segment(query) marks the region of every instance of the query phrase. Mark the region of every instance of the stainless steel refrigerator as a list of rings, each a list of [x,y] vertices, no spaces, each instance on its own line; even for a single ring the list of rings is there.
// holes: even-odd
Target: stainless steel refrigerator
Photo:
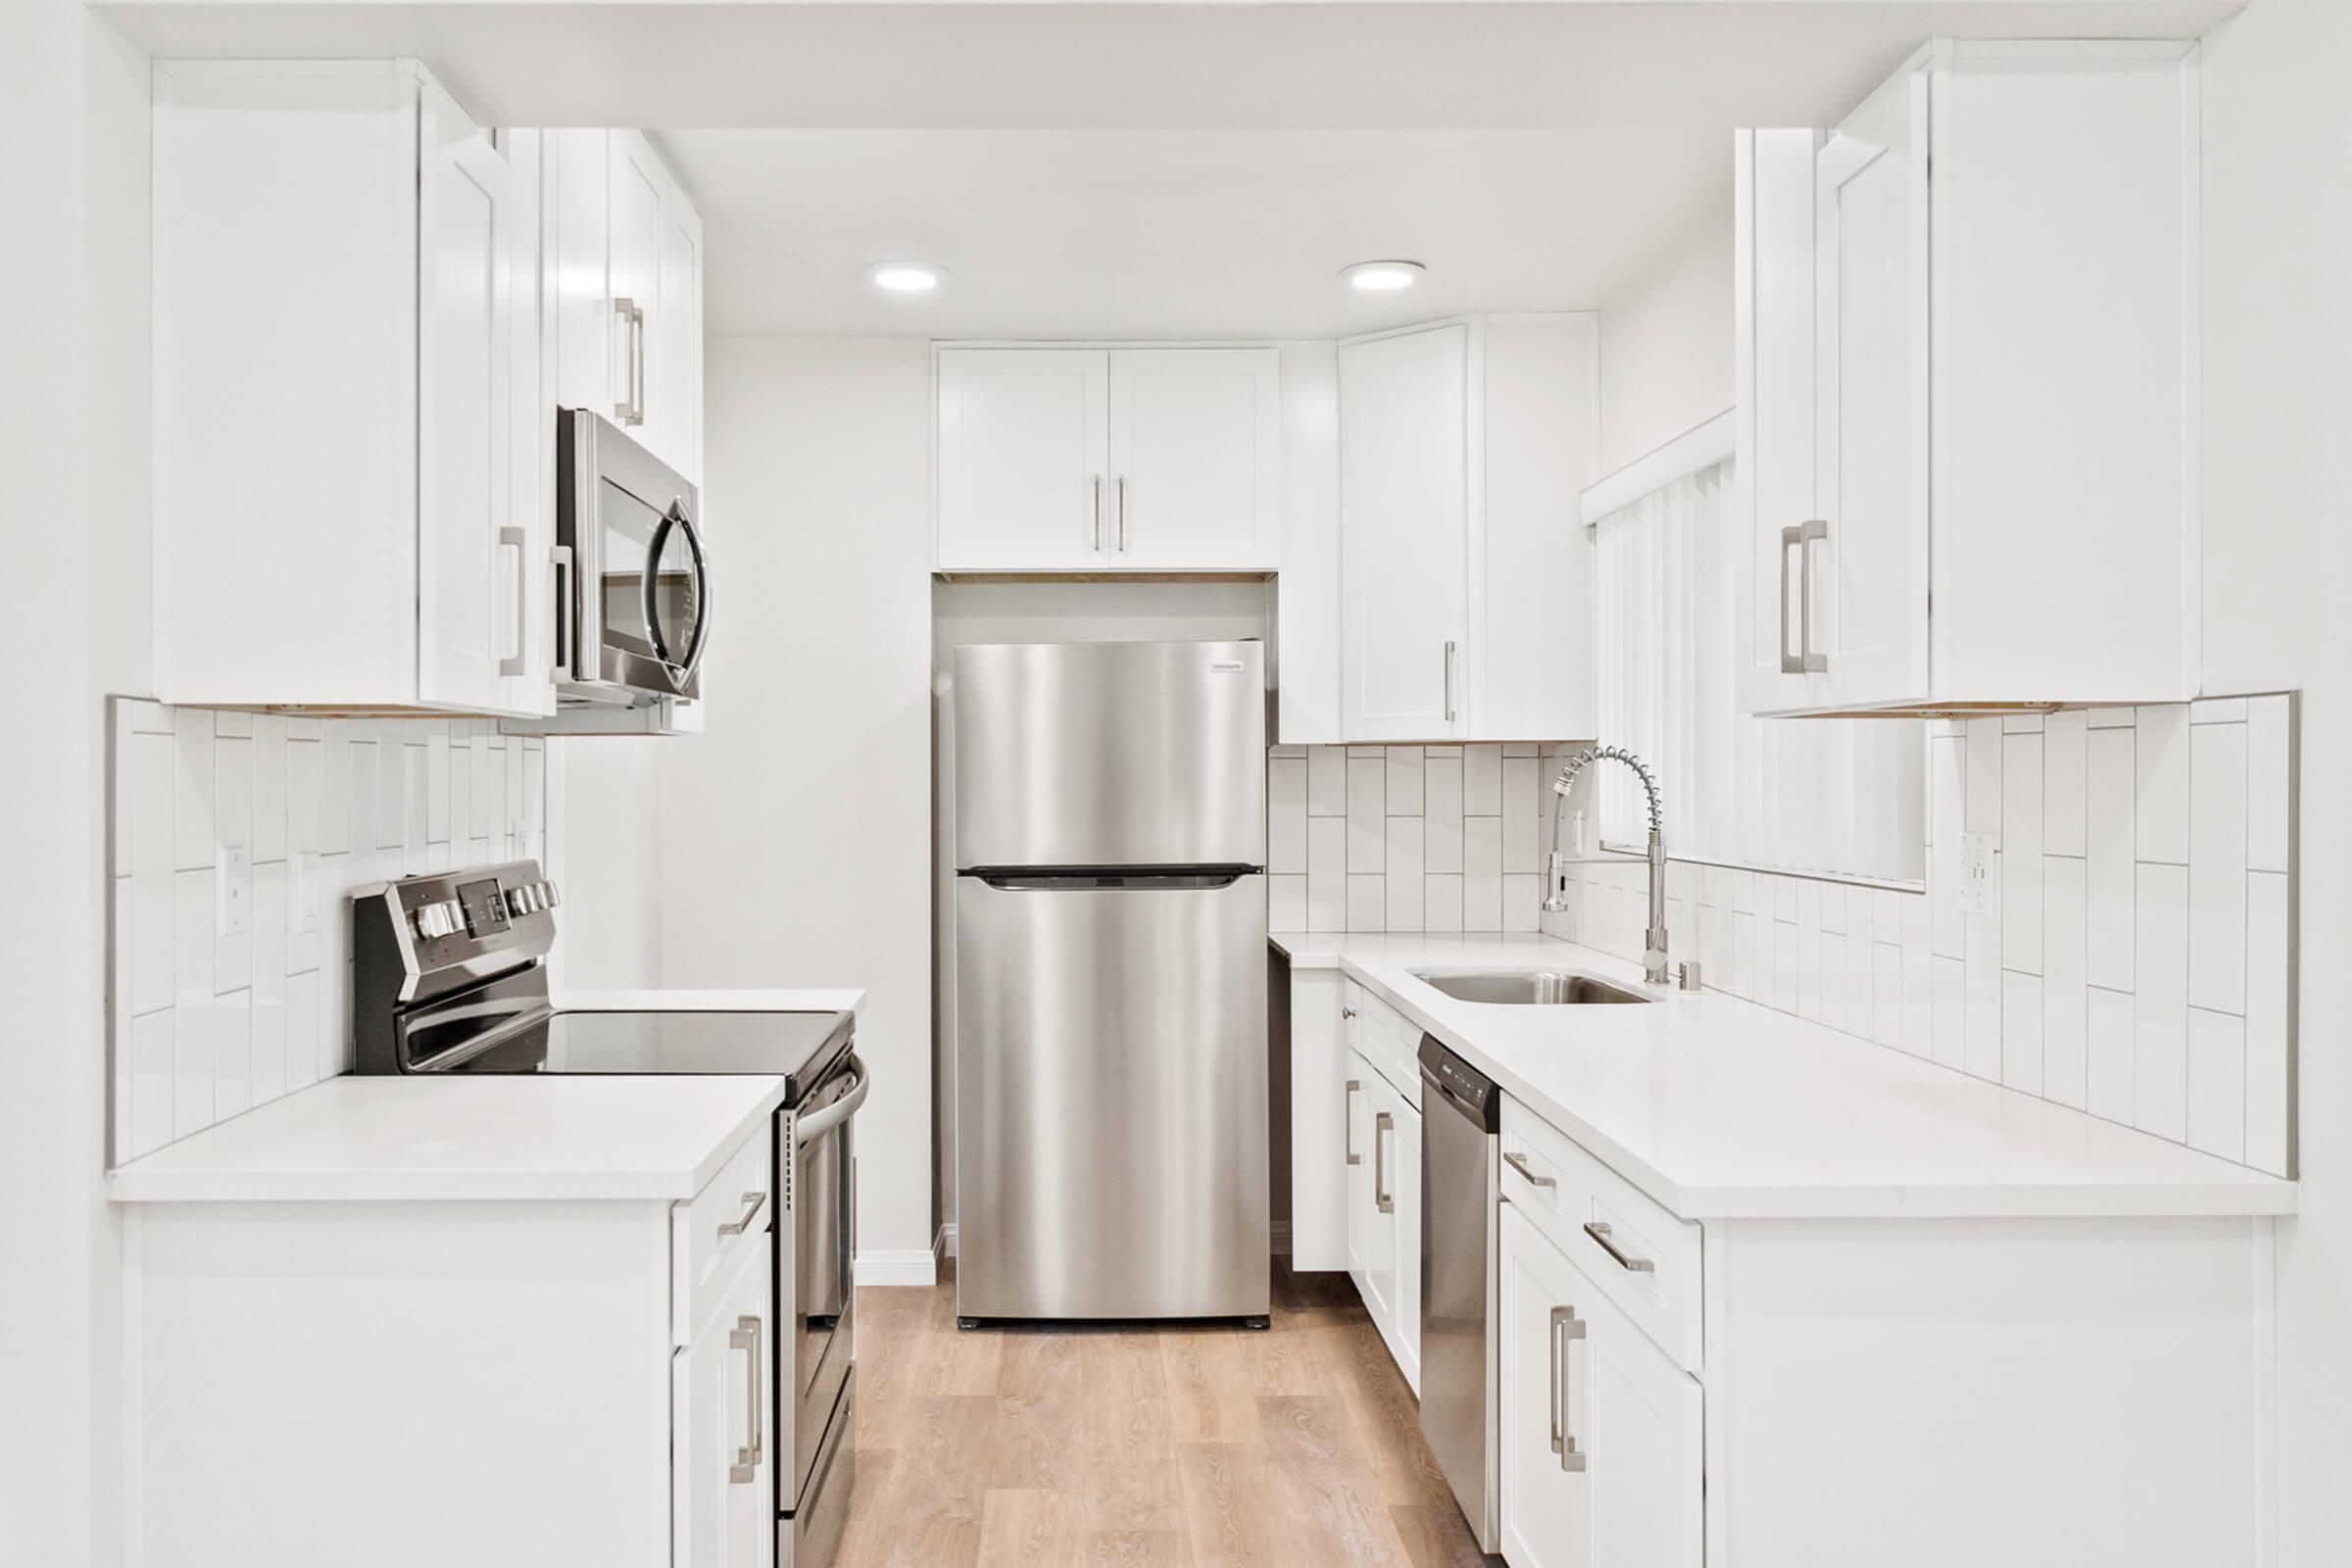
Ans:
[[[962,1320],[1263,1316],[1270,1310],[1263,662],[1253,641],[966,646],[955,650],[954,733],[958,1313]]]

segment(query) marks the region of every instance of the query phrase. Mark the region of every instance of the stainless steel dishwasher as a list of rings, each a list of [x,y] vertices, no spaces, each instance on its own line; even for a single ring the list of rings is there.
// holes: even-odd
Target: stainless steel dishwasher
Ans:
[[[1425,1034],[1417,1054],[1423,1092],[1423,1160],[1419,1280],[1422,1305],[1420,1425],[1483,1552],[1498,1549],[1498,1446],[1496,1304],[1499,1186],[1499,1092],[1493,1082],[1435,1039]]]

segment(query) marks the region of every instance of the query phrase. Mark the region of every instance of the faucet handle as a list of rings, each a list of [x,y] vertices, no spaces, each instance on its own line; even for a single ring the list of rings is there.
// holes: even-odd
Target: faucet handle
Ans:
[[[1703,985],[1700,962],[1693,960],[1686,960],[1678,965],[1678,988],[1689,993],[1703,989]]]

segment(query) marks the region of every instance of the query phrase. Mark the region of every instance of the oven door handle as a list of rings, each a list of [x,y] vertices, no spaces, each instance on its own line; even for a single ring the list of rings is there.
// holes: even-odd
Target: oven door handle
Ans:
[[[813,1113],[796,1117],[795,1146],[800,1149],[831,1132],[854,1115],[865,1101],[870,1085],[870,1079],[859,1057],[853,1053],[848,1059],[848,1066],[856,1075],[856,1084],[845,1096]]]

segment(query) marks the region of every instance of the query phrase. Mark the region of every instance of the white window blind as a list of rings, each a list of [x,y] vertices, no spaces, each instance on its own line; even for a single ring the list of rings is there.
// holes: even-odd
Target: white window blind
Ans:
[[[1925,735],[1917,719],[1818,720],[1751,718],[1738,711],[1737,665],[1735,463],[1727,458],[1661,484],[1601,516],[1594,523],[1594,606],[1599,739],[1626,747],[1653,763],[1664,800],[1667,849],[1673,858],[1913,883],[1925,876]],[[1599,769],[1593,786],[1598,834],[1607,847],[1639,849],[1646,838],[1643,802],[1630,770]]]

